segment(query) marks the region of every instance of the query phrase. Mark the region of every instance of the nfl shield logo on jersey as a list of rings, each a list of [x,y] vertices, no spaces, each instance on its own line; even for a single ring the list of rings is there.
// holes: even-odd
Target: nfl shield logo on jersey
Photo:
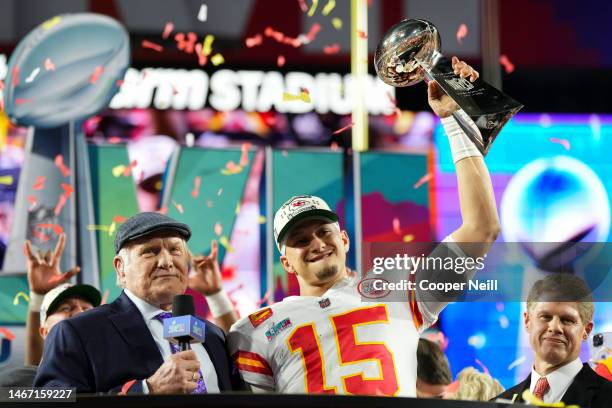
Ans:
[[[319,306],[322,308],[327,308],[331,303],[329,298],[325,298],[325,299],[319,301]]]

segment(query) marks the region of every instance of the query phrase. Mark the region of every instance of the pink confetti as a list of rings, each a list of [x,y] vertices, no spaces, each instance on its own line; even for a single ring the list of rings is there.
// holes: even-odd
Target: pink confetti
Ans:
[[[282,42],[285,36],[283,33],[275,30],[271,27],[267,27],[264,31],[264,35],[268,37],[274,38],[277,42]]]
[[[201,66],[207,65],[206,64],[209,58],[203,53],[202,48],[202,44],[198,43],[196,44],[195,45],[195,51],[198,58],[198,64]]]
[[[315,38],[316,36],[319,32],[321,28],[321,25],[318,23],[314,23],[311,27],[308,33],[307,32],[306,37],[311,43]]]
[[[36,181],[32,188],[35,190],[40,190],[44,189],[44,185],[46,180],[46,177],[44,176],[39,176]]]
[[[163,51],[163,47],[160,45],[147,40],[143,40],[141,44],[142,48],[154,50],[154,51],[161,52]]]
[[[113,144],[117,144],[122,142],[122,140],[121,138],[116,136],[113,136],[107,139],[107,141],[108,143]]]
[[[457,42],[461,44],[464,38],[467,36],[468,32],[468,28],[466,24],[462,23],[459,27],[456,34]]]
[[[131,175],[132,169],[133,169],[138,165],[137,160],[133,160],[133,161],[129,163],[126,167],[123,172],[123,176],[127,177]]]
[[[19,66],[15,66],[14,68],[13,66],[12,76],[12,81],[11,83],[13,87],[14,87],[18,86],[19,82],[19,76],[20,70]]]
[[[286,61],[284,56],[283,55],[279,55],[277,58],[277,65],[278,67],[282,67],[284,66]]]
[[[509,74],[513,72],[515,68],[514,65],[505,54],[502,54],[499,58],[500,65],[501,64],[504,68],[505,72]]]
[[[339,148],[338,143],[334,141],[333,140],[330,146],[331,150],[333,151],[337,151]]]
[[[358,30],[357,33],[359,38],[363,39],[367,39],[368,37],[366,33],[364,31]]]
[[[413,186],[414,190],[418,188],[429,181],[433,178],[433,174],[431,173],[427,173],[418,180]]]
[[[305,0],[298,0],[299,6],[302,11],[304,13],[308,11],[308,6],[306,4]]]
[[[264,295],[256,304],[256,306],[260,307],[263,303],[267,302],[271,295],[271,289],[268,289]]]
[[[393,218],[392,224],[394,233],[398,235],[402,235],[401,227],[399,218],[395,217],[396,218]]]
[[[220,223],[218,222],[217,222],[214,227],[214,231],[217,236],[221,236],[222,232],[222,227]]]
[[[27,201],[30,203],[30,207],[29,207],[28,211],[32,211],[34,207],[35,207],[37,203],[37,199],[36,196],[32,195],[28,195],[27,197]]]
[[[54,210],[54,214],[57,216],[60,214],[67,201],[67,197],[63,194],[62,193],[59,197],[58,201]]]
[[[113,217],[113,222],[116,223],[121,223],[126,221],[127,219],[126,217],[119,215],[117,215]]]
[[[165,25],[162,35],[163,40],[164,39],[167,39],[171,33],[174,29],[174,24],[171,22],[167,22]]]
[[[475,362],[482,368],[484,373],[488,375],[490,375],[489,369],[479,360],[477,359],[475,359]]]
[[[571,146],[570,147],[570,142],[566,139],[554,138],[554,137],[549,139],[551,143],[556,143],[561,145],[568,151],[570,150]]]
[[[102,296],[100,305],[103,305],[107,303],[110,294],[109,289],[107,289],[104,292],[103,296]]]
[[[56,69],[55,65],[50,58],[46,58],[44,62],[44,67],[46,71],[53,71]]]
[[[343,132],[348,129],[353,127],[354,126],[354,122],[351,122],[350,124],[343,127],[333,132],[332,135],[335,135]]]
[[[8,329],[3,327],[0,327],[0,333],[2,333],[5,337],[7,340],[12,341],[15,339],[15,335]]]
[[[41,231],[35,228],[33,229],[32,230],[32,235],[43,243],[49,241],[50,238],[45,234]]]
[[[245,44],[248,48],[252,48],[256,46],[261,45],[263,41],[263,36],[260,34],[255,35],[255,36],[248,38],[245,39]]]
[[[66,198],[69,198],[73,192],[74,191],[73,187],[69,184],[65,183],[61,183],[61,186],[64,191],[64,193],[66,196]]]
[[[241,147],[241,156],[239,164],[241,167],[245,167],[248,165],[249,161],[249,157],[250,143],[243,143]]]
[[[99,66],[97,67],[96,67],[93,73],[90,78],[90,83],[95,84],[104,70],[104,68],[103,66]]]
[[[172,202],[175,207],[180,214],[183,214],[184,212],[183,206],[175,201],[173,200]]]
[[[31,101],[33,99],[23,98],[16,98],[15,100],[15,104],[17,105],[21,105]]]
[[[328,55],[331,55],[338,54],[340,50],[340,45],[336,43],[323,47],[323,52]]]
[[[4,81],[2,80],[0,80],[0,90],[1,92],[4,88]]]
[[[191,193],[191,194],[193,198],[197,198],[199,194],[199,191],[201,183],[201,178],[200,176],[196,176],[194,179],[194,187]]]
[[[225,167],[228,171],[233,172],[238,172],[241,170],[239,166],[235,163],[232,161],[228,161],[230,162],[227,162]]]

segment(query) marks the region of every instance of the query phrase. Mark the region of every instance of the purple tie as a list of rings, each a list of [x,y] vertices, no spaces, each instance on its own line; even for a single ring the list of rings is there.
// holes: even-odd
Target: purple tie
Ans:
[[[203,378],[202,372],[203,371],[199,370],[199,376],[196,389],[191,394],[206,394],[207,390]],[[163,324],[163,320],[173,317],[170,312],[162,312],[155,316],[154,318],[159,321]],[[174,354],[180,351],[179,346],[175,343],[169,342],[172,354]]]

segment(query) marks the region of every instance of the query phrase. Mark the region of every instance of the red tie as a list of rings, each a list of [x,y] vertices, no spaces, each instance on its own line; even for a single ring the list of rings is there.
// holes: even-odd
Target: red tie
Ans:
[[[546,378],[547,377],[541,377],[537,382],[535,386],[533,394],[536,397],[540,400],[543,401],[544,397],[544,394],[546,394],[550,388],[549,384]]]

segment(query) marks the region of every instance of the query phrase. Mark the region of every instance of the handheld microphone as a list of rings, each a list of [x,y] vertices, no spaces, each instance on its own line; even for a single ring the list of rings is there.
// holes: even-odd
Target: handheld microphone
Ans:
[[[172,342],[177,342],[181,351],[190,350],[190,343],[202,343],[205,339],[205,323],[195,316],[195,309],[193,297],[189,295],[176,295],[173,300],[172,317],[164,320],[164,338]]]

